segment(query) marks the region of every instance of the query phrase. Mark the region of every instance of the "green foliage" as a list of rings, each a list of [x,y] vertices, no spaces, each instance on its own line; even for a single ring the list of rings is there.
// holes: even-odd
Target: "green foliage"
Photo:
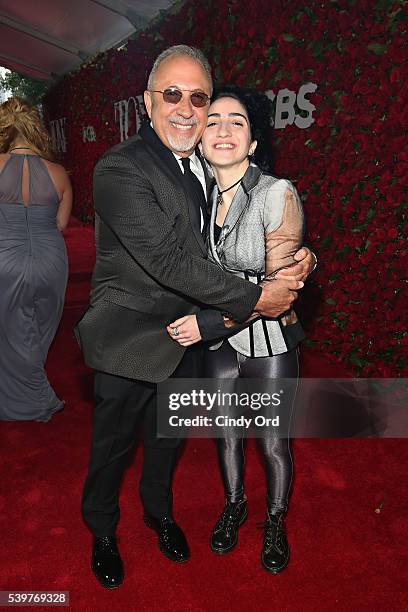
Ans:
[[[40,104],[50,85],[50,82],[37,80],[20,74],[16,72],[11,71],[0,77],[0,89],[5,90],[10,90],[13,95],[19,96],[25,99],[29,102],[34,105]]]
[[[376,43],[372,43],[367,46],[368,49],[377,55],[381,55],[385,53],[387,49],[387,45],[383,44]]]

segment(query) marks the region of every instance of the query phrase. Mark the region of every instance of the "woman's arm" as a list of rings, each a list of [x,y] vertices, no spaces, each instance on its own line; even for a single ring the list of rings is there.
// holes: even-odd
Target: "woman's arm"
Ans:
[[[264,214],[265,224],[265,238],[266,250],[265,262],[266,278],[275,279],[280,270],[287,269],[297,264],[296,256],[302,244],[304,229],[304,217],[301,202],[295,187],[288,181],[279,181],[280,185],[278,195],[280,208],[282,208],[282,214],[278,223],[270,202],[266,202]],[[291,308],[289,312],[280,318],[283,325],[289,325],[295,323],[297,319],[295,311]]]
[[[294,186],[288,181],[282,179],[273,184],[268,191],[265,201],[263,219],[265,238],[265,277],[263,282],[273,282],[278,272],[284,268],[289,271],[291,267],[295,266],[298,262],[295,258],[298,254],[302,244],[304,223],[303,211],[300,199]],[[224,317],[224,325],[229,331],[237,329],[236,324],[233,320]],[[258,318],[254,312],[245,322],[250,322]],[[308,259],[311,254],[309,250],[304,249],[304,258]]]
[[[61,198],[57,213],[57,226],[60,231],[63,231],[67,227],[69,220],[72,208],[72,189],[70,180],[66,171],[60,166],[61,170],[60,172],[61,180],[62,198]]]
[[[167,330],[172,339],[176,341],[183,346],[187,346],[202,341],[206,341],[218,339],[230,334],[247,325],[247,323],[241,324],[235,324],[238,326],[232,330],[227,328],[224,324],[224,318],[220,311],[213,309],[204,309],[193,315],[187,315],[176,320],[167,326]],[[175,328],[177,332],[175,336],[174,333]]]
[[[295,255],[301,247],[303,238],[304,222],[303,210],[300,199],[294,186],[288,180],[279,180],[271,187],[266,198],[264,210],[265,245],[265,278],[270,279],[275,277],[279,270],[296,265]]]

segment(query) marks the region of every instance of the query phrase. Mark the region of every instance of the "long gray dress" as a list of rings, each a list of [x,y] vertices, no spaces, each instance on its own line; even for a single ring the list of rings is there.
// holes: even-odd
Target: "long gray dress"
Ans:
[[[0,420],[29,420],[48,421],[53,413],[63,408],[63,402],[57,397],[46,376],[44,366],[49,348],[55,334],[62,314],[68,271],[66,250],[64,240],[56,224],[59,197],[43,160],[37,155],[12,154],[0,173]],[[23,202],[23,179],[28,188],[28,202]]]

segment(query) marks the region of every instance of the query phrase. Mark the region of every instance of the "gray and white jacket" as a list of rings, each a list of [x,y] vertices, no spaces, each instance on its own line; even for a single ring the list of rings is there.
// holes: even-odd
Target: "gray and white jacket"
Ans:
[[[225,270],[254,283],[260,283],[265,277],[273,277],[279,269],[295,264],[293,256],[302,245],[304,226],[304,220],[301,202],[294,186],[290,181],[265,174],[256,165],[251,164],[245,174],[228,211],[219,239],[215,242],[214,229],[217,210],[218,190],[215,186],[212,196],[212,209],[208,240],[209,258]],[[221,339],[220,341],[211,344],[210,349],[215,350],[221,346],[225,338],[236,351],[244,355],[254,357],[263,357],[284,353],[295,347],[304,337],[304,333],[293,309],[275,319],[259,318],[243,326],[239,326],[235,332],[225,327],[223,315],[219,310],[200,310],[197,319],[203,341]]]

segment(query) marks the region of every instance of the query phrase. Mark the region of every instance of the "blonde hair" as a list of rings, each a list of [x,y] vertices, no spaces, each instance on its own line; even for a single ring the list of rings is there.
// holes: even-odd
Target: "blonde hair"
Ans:
[[[10,98],[0,106],[0,153],[7,153],[17,139],[21,137],[33,151],[44,158],[54,162],[54,157],[51,146],[51,140],[47,131],[42,122],[38,109],[19,97],[15,96]]]

